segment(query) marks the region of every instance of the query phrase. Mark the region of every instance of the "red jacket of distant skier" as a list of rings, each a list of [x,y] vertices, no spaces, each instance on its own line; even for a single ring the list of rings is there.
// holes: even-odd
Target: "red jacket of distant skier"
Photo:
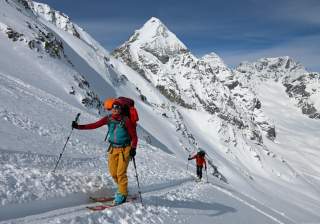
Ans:
[[[205,168],[207,168],[206,161],[204,157],[205,156],[201,156],[196,154],[196,156],[195,154],[192,158],[191,156],[191,159],[196,159],[196,165],[199,166],[203,167],[203,163],[205,166]]]

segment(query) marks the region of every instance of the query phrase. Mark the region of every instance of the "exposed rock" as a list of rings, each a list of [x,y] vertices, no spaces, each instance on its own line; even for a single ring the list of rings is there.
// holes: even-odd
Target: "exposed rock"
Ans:
[[[13,30],[12,28],[8,27],[6,31],[6,33],[9,39],[12,39],[12,41],[16,41],[20,39],[21,36],[22,38],[23,34]]]

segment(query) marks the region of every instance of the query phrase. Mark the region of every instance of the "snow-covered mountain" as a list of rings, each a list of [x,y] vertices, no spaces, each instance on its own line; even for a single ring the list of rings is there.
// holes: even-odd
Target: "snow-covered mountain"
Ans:
[[[286,87],[286,91],[289,97],[293,98],[299,108],[301,108],[302,113],[312,118],[320,119],[320,106],[319,89],[320,85],[319,78],[319,73],[313,72],[307,72],[303,66],[287,56],[286,57],[270,58],[264,58],[252,63],[247,62],[245,63],[241,63],[236,69],[236,73],[241,83],[245,85],[249,85],[252,90],[258,90],[260,83],[267,80],[273,80],[281,83]]]
[[[317,95],[320,88],[310,81],[318,79],[320,74],[299,76],[304,69],[293,62],[283,64],[266,78],[252,65],[240,66],[234,71],[228,68],[216,54],[212,53],[199,59],[157,18],[152,18],[125,43],[111,54],[66,15],[51,8],[47,5],[29,0],[6,0],[0,2],[0,171],[0,221],[7,223],[217,223],[290,223],[315,222],[319,221],[320,196],[317,187],[320,183],[320,165],[316,159],[319,155],[318,120],[303,115],[289,97],[286,91],[299,101],[300,95],[317,108]],[[64,155],[56,173],[51,173],[71,128],[70,124],[76,114],[81,112],[80,123],[96,121],[102,114],[100,103],[104,98],[122,95],[134,98],[140,117],[138,131],[139,139],[137,163],[145,207],[137,203],[132,203],[100,213],[89,213],[85,207],[89,204],[88,196],[103,193],[109,195],[116,189],[106,169],[105,150],[108,146],[103,142],[106,132],[105,128],[89,132],[73,131]],[[205,148],[209,160],[208,175],[209,184],[193,182],[194,164],[186,161],[188,154],[196,152],[198,147]],[[129,191],[137,192],[134,171],[130,164],[129,171]],[[212,175],[214,169],[212,165],[217,167],[228,183],[222,181]],[[305,83],[309,96],[296,91],[298,83]],[[271,63],[260,71],[272,69]],[[287,73],[289,68],[296,77]],[[259,82],[259,87],[255,88],[255,82]],[[285,82],[293,85],[288,87]]]
[[[150,82],[157,88],[170,100],[186,108],[206,111],[211,114],[222,141],[226,142],[228,147],[235,147],[239,148],[238,143],[245,137],[244,144],[241,146],[250,151],[250,143],[259,145],[263,144],[262,135],[266,135],[268,138],[273,140],[276,136],[274,127],[261,110],[260,102],[251,91],[240,86],[238,80],[234,79],[232,70],[230,70],[216,54],[212,53],[205,56],[201,59],[196,58],[176,36],[157,18],[151,18],[122,45],[111,53],[116,57],[120,59],[129,66],[141,74],[144,78]]]

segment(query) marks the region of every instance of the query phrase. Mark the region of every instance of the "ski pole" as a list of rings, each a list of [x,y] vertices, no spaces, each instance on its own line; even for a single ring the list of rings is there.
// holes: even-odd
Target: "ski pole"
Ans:
[[[187,170],[188,172],[189,161],[188,159],[187,166]]]
[[[53,171],[53,173],[55,172],[58,165],[60,161],[65,150],[67,144],[71,136],[73,130],[73,126],[68,137],[65,143],[61,153],[60,154],[60,155]],[[75,121],[77,124],[80,114],[79,112],[76,116]]]
[[[135,158],[136,157],[132,157],[133,163],[135,170],[136,175],[135,175],[137,182],[138,187],[138,191],[140,198],[142,206],[144,206],[142,200],[142,198],[140,186],[138,176],[136,165]]]
[[[207,183],[209,183],[207,171],[207,167],[205,170],[206,171]]]

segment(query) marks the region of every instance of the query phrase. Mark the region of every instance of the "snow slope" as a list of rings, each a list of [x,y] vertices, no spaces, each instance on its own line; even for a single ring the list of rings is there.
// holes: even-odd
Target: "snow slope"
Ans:
[[[320,139],[316,137],[320,132],[319,128],[320,124],[318,120],[312,120],[302,115],[293,102],[285,93],[285,89],[281,84],[270,81],[265,83],[260,86],[261,90],[259,93],[262,104],[269,117],[274,120],[278,129],[278,137],[276,143],[270,143],[270,147],[277,149],[277,152],[289,162],[296,170],[298,175],[300,175],[307,180],[313,187],[319,191],[317,187],[320,183],[320,170],[318,169],[320,164],[317,158],[319,158],[320,154],[317,146],[320,144]],[[277,97],[277,101],[272,100]],[[278,108],[276,112],[273,108]]]
[[[64,15],[38,3],[20,0],[0,1],[0,141],[0,223],[229,223],[289,223],[318,222],[320,203],[318,184],[319,164],[310,164],[318,154],[313,154],[318,150],[315,138],[318,124],[312,120],[301,128],[304,135],[296,135],[301,138],[300,147],[293,148],[297,153],[312,152],[299,164],[295,155],[282,150],[288,146],[293,146],[296,142],[286,143],[294,135],[287,131],[299,127],[297,123],[281,123],[282,119],[273,110],[275,97],[282,97],[285,106],[291,101],[283,95],[283,89],[265,85],[266,95],[260,96],[264,110],[280,128],[276,142],[264,138],[265,147],[252,145],[249,152],[222,140],[219,118],[202,110],[187,109],[169,101],[162,93],[130,67],[114,58],[87,34]],[[91,195],[111,195],[115,190],[115,185],[107,172],[106,153],[107,144],[103,142],[106,132],[105,127],[92,131],[73,131],[65,152],[56,173],[51,173],[71,128],[71,122],[77,113],[81,112],[80,123],[91,122],[99,118],[100,99],[118,95],[130,96],[135,99],[140,116],[138,131],[139,137],[137,164],[143,194],[144,208],[139,202],[127,204],[101,212],[90,212],[85,207],[91,204],[87,197]],[[186,159],[189,153],[194,153],[197,146],[207,149],[209,157],[227,179],[228,184],[211,175],[213,167],[208,168],[208,182],[194,183],[194,162],[187,163]],[[138,192],[133,165],[129,165],[129,189],[131,193]],[[247,145],[246,137],[240,132],[235,134],[238,144]],[[43,13],[55,15],[54,20],[49,16],[42,16]],[[295,118],[301,121],[302,117],[297,114]],[[283,106],[283,110],[294,110],[287,107]],[[298,150],[305,147],[304,152]],[[303,141],[308,136],[309,141]]]

